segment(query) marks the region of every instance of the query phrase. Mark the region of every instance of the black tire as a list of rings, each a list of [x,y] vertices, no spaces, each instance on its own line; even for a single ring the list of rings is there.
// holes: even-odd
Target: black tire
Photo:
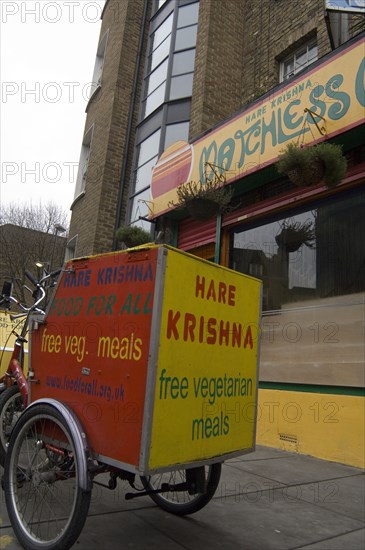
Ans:
[[[161,493],[149,494],[150,498],[159,506],[166,511],[178,515],[186,515],[194,513],[201,509],[211,500],[214,495],[219,483],[221,474],[221,464],[218,463],[205,467],[206,489],[205,493],[199,493],[191,495],[186,491],[173,491]],[[149,477],[141,477],[143,485],[147,490],[160,489],[163,483],[174,484],[183,483],[186,479],[186,470],[182,469],[153,475]]]
[[[28,550],[67,550],[74,544],[82,529],[87,516],[91,497],[91,490],[81,489],[79,469],[81,451],[64,416],[55,408],[49,404],[39,403],[24,411],[13,430],[6,457],[4,479],[5,499],[10,520],[15,534],[22,546]]]
[[[8,444],[10,439],[11,433],[17,420],[24,409],[24,404],[22,396],[17,385],[13,385],[3,391],[0,395],[0,464],[4,467]]]

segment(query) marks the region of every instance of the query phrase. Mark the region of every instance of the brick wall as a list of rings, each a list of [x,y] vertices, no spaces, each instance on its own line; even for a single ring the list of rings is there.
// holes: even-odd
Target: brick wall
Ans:
[[[200,4],[193,90],[190,127],[190,140],[195,137],[223,119],[229,116],[241,107],[241,94],[243,83],[243,66],[242,62],[243,54],[243,12],[244,2],[235,0],[202,0]]]
[[[279,83],[279,59],[290,51],[292,47],[311,36],[317,35],[319,57],[329,52],[331,48],[324,16],[324,0],[305,0],[298,2],[291,0],[201,0],[193,95],[190,137],[192,139],[223,119],[229,116]]]
[[[94,130],[84,195],[73,204],[70,231],[70,239],[77,234],[76,256],[110,251],[112,246],[117,210],[122,162],[126,152],[126,136],[131,102],[134,73],[138,51],[139,38],[143,15],[144,0],[134,0],[130,2],[115,0],[109,0],[104,10],[100,40],[108,30],[108,39],[103,70],[101,88],[88,104],[85,132],[94,124]],[[135,126],[139,100],[137,96],[134,121]],[[133,139],[129,146],[133,150]]]
[[[279,81],[279,61],[309,37],[317,36],[319,58],[329,52],[331,47],[325,20],[323,0],[211,0],[200,0],[199,20],[189,139],[194,139],[277,85]],[[94,131],[85,194],[74,203],[70,231],[70,238],[78,235],[76,255],[111,251],[118,212],[118,196],[121,188],[120,221],[124,222],[131,178],[134,143],[143,77],[145,53],[148,29],[146,25],[142,49],[139,45],[144,9],[144,0],[108,0],[104,12],[100,38],[109,28],[109,33],[101,89],[88,105],[85,132],[94,123]],[[132,92],[135,68],[139,53],[141,54],[136,93]],[[126,144],[128,121],[130,110],[133,115],[128,150]],[[124,181],[120,181],[123,160],[127,163]],[[135,102],[131,111],[131,101],[134,96]],[[148,2],[151,11],[152,0]]]

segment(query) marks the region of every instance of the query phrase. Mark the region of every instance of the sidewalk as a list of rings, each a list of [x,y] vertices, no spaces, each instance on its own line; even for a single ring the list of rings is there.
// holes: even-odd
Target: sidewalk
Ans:
[[[182,518],[171,515],[161,510],[147,496],[126,502],[123,497],[129,486],[121,482],[114,492],[95,485],[88,519],[75,547],[79,550],[122,550],[126,549],[145,550],[206,550],[222,549],[227,550],[362,550],[365,546],[365,480],[364,471],[351,467],[265,447],[259,447],[256,452],[225,463],[220,485],[213,500],[202,510],[191,516]],[[1,491],[0,532],[0,550],[17,550],[21,548],[13,534],[5,508],[3,493]]]

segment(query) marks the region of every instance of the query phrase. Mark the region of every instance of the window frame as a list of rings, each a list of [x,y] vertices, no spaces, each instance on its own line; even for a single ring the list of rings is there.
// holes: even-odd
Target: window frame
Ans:
[[[317,37],[311,37],[311,38],[292,49],[290,53],[281,59],[280,58],[279,73],[279,77],[280,83],[285,82],[291,78],[295,77],[297,75],[308,67],[313,63],[318,60],[318,46]],[[297,71],[295,67],[297,53],[301,53],[304,48],[306,49],[307,63],[299,69]],[[285,76],[285,64],[291,60],[293,61],[293,72],[289,76]],[[317,48],[317,52],[315,57],[308,62],[308,53],[310,49],[315,46]]]
[[[82,142],[77,176],[75,188],[74,202],[79,197],[85,193],[87,176],[88,169],[94,131],[94,124],[92,124],[85,133]]]
[[[106,51],[109,35],[109,29],[107,29],[100,40],[98,46],[95,61],[93,75],[92,79],[91,88],[90,99],[95,92],[102,84],[102,78],[105,60]]]

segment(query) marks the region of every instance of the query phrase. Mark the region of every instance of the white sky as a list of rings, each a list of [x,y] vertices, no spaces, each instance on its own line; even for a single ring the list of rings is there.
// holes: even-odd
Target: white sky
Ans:
[[[0,0],[0,77],[1,81],[0,116],[0,150],[1,178],[0,199],[2,204],[31,202],[35,204],[55,202],[68,211],[73,199],[77,170],[86,115],[85,110],[89,96],[101,23],[100,16],[104,0],[42,0],[38,1],[26,0]]]

